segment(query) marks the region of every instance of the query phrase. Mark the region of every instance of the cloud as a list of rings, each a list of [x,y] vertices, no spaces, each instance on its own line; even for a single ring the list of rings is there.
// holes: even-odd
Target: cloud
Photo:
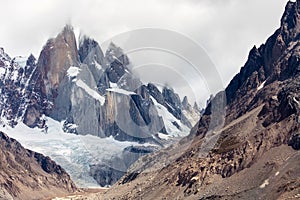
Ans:
[[[48,38],[56,35],[66,23],[71,23],[75,28],[99,41],[100,43],[122,32],[144,27],[161,28],[173,30],[188,36],[201,45],[207,52],[216,66],[223,80],[225,86],[247,59],[248,52],[254,44],[258,46],[266,40],[268,36],[274,32],[279,25],[280,19],[287,1],[261,0],[151,0],[144,1],[138,0],[80,0],[76,1],[68,0],[29,0],[25,1],[11,0],[0,0],[1,6],[0,18],[1,20],[0,43],[11,56],[28,55],[32,52],[37,56]]]

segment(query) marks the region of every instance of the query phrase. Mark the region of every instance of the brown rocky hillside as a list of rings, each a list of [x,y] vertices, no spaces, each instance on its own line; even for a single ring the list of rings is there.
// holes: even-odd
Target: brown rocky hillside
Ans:
[[[0,133],[0,200],[13,199],[18,199],[22,200],[31,199],[48,199],[52,197],[66,195],[76,191],[77,189],[67,173],[58,165],[48,157],[43,156],[43,155],[24,148],[20,143],[13,139],[8,137],[5,133],[1,132]]]

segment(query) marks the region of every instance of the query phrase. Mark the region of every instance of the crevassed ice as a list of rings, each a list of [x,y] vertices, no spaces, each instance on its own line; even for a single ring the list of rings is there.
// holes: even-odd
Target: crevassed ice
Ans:
[[[41,129],[35,128],[30,128],[21,122],[14,128],[7,126],[0,126],[0,130],[8,134],[8,136],[17,140],[26,148],[43,154],[49,157],[64,168],[78,187],[99,187],[96,181],[90,176],[89,172],[91,164],[95,164],[112,157],[121,154],[124,149],[129,146],[135,146],[140,144],[133,142],[123,142],[115,140],[113,137],[103,138],[90,135],[77,135],[63,132],[61,123],[45,116],[46,123],[48,127],[47,133],[41,131]],[[147,146],[152,144],[143,144]]]

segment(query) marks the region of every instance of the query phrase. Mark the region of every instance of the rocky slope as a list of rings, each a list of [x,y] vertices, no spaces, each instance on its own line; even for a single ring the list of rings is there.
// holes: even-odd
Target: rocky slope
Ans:
[[[2,132],[0,132],[0,169],[1,167],[0,176],[0,199],[45,199],[53,197],[57,195],[66,195],[75,192],[77,189],[67,173],[58,165],[48,157],[46,157],[41,154],[25,149],[15,140],[10,138]]]
[[[218,93],[210,102],[200,120],[192,130],[189,136],[176,145],[139,159],[124,177],[101,197],[105,199],[253,199],[300,199],[300,167],[299,137],[300,81],[300,0],[294,2],[288,2],[281,21],[281,27],[259,48],[254,47],[249,54],[248,60],[242,69],[232,80],[224,92]],[[226,105],[226,115],[222,116],[222,108]]]

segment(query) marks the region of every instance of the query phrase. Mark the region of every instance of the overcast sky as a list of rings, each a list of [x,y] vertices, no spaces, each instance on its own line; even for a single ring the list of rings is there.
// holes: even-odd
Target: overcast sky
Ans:
[[[54,37],[66,23],[72,24],[75,29],[94,38],[101,43],[121,33],[140,28],[156,28],[172,30],[188,37],[195,41],[203,47],[215,65],[221,77],[225,87],[246,61],[249,50],[255,45],[259,46],[279,27],[280,19],[287,1],[261,0],[25,0],[0,0],[1,8],[0,45],[12,56],[33,54],[37,57],[41,49],[49,37]]]

